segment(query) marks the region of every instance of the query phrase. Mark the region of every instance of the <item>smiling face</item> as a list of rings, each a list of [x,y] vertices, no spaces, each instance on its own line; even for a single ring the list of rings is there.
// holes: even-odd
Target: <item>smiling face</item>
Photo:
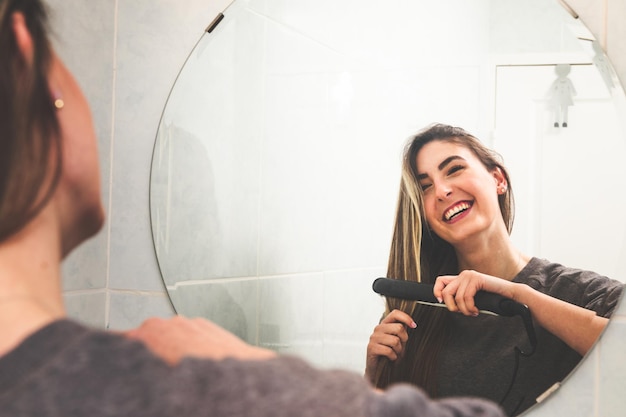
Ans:
[[[455,142],[443,140],[435,140],[425,144],[418,152],[416,162],[418,177],[423,194],[423,204],[425,217],[431,229],[440,237],[454,246],[487,233],[508,233],[503,219],[497,197],[506,190],[506,179],[499,167],[489,170],[469,148]]]

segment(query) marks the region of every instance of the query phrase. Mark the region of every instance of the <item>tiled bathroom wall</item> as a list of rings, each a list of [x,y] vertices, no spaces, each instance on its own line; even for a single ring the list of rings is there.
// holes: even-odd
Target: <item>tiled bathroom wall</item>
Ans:
[[[53,12],[52,19],[57,49],[83,87],[91,104],[99,139],[101,157],[103,192],[108,214],[107,224],[101,233],[70,256],[64,264],[65,296],[70,316],[99,327],[122,329],[133,327],[149,316],[171,316],[174,312],[162,282],[154,251],[150,226],[149,196],[150,170],[154,143],[162,110],[180,68],[207,25],[229,2],[224,0],[178,2],[174,0],[48,0]],[[626,411],[626,398],[621,391],[626,384],[626,363],[621,348],[626,341],[626,306],[624,302],[601,340],[580,367],[552,397],[526,414],[535,417],[561,415],[587,417],[623,416]],[[626,0],[569,0],[568,2],[606,48],[622,81],[626,85]],[[323,325],[336,327],[330,331],[334,335],[324,355],[333,355],[344,362],[360,362],[363,358],[342,358],[342,343],[352,335],[344,333],[359,312],[348,312],[333,322],[307,313],[308,329],[313,336]],[[274,292],[271,298],[286,300],[281,304],[282,314],[302,310],[289,296],[289,278],[283,285],[260,287],[260,293]],[[248,289],[237,284],[224,282],[225,292],[246,299]],[[253,316],[255,310],[242,309],[224,314],[237,323],[252,322],[236,318]],[[252,332],[272,336],[276,328],[253,329],[241,324],[240,335],[245,338]],[[336,281],[332,275],[316,276],[312,274],[304,279]],[[362,279],[357,271],[341,284],[351,287],[350,279]],[[341,305],[341,300],[327,297],[328,306]],[[300,333],[302,328],[294,326],[279,331]],[[181,289],[175,293],[181,299],[189,295]],[[310,355],[323,354],[312,345]],[[209,295],[216,295],[214,285]],[[333,339],[338,347],[333,351]],[[278,311],[269,309],[267,315]]]
[[[626,303],[622,301],[601,339],[577,369],[564,383],[557,392],[535,408],[528,411],[526,415],[534,417],[543,417],[561,415],[587,417],[618,417],[626,414],[626,397],[622,389],[626,386],[626,360],[623,354],[623,347],[626,342]],[[621,81],[622,86],[626,86],[626,27],[623,23],[626,18],[626,0],[598,0],[594,1],[578,0],[566,0],[566,3],[587,26],[604,47]]]
[[[103,192],[108,216],[106,226],[96,237],[73,253],[64,263],[66,305],[70,315],[82,321],[104,328],[123,329],[135,326],[149,316],[172,316],[173,310],[163,285],[153,249],[148,199],[150,167],[153,147],[160,116],[172,85],[187,56],[209,23],[228,2],[191,0],[181,3],[173,1],[97,0],[86,2],[78,0],[48,0],[57,50],[81,84],[92,107],[100,148]]]

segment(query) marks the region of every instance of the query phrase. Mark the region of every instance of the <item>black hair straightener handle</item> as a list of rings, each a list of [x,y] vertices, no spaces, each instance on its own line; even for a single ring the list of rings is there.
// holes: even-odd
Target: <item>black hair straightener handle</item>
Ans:
[[[531,347],[530,352],[519,352],[526,356],[533,355],[537,342],[536,336],[530,312],[527,306],[505,297],[496,294],[483,291],[478,291],[474,299],[476,306],[479,310],[497,315],[510,317],[515,316],[519,316],[522,318],[529,340]],[[373,285],[374,292],[387,297],[398,298],[415,301],[425,304],[441,307],[445,307],[445,305],[438,302],[433,293],[434,285],[430,284],[407,281],[381,277],[374,280]]]

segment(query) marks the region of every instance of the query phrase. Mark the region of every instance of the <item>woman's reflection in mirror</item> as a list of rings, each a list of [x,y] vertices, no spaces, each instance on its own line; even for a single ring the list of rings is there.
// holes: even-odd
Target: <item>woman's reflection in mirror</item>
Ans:
[[[434,284],[434,295],[446,309],[388,297],[384,317],[372,333],[367,349],[366,377],[381,389],[400,380],[418,385],[435,397],[466,395],[487,398],[500,403],[509,415],[518,414],[535,403],[537,398],[565,378],[592,346],[606,325],[620,298],[624,284],[596,273],[565,266],[525,254],[515,247],[510,237],[513,223],[514,207],[511,179],[499,155],[486,147],[476,138],[461,128],[434,123],[410,139],[404,151],[402,176],[387,274],[389,278]],[[480,313],[474,304],[474,296],[478,290],[496,293],[528,306],[535,325],[538,341],[535,353],[527,358],[518,352],[528,345],[527,333],[520,317],[503,317]]]

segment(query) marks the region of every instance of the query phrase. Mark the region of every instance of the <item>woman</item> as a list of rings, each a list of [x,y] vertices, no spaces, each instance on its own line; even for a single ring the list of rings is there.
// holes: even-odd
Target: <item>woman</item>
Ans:
[[[411,382],[425,388],[432,396],[473,395],[499,401],[510,415],[518,413],[535,403],[537,397],[567,375],[591,347],[604,328],[621,295],[623,284],[591,272],[569,268],[524,254],[514,246],[509,236],[513,222],[513,198],[510,178],[499,157],[461,128],[435,123],[413,137],[405,148],[401,186],[388,269],[388,277],[402,280],[434,283],[434,295],[447,309],[423,305],[388,297],[386,315],[371,335],[367,350],[366,377],[380,388],[397,381]],[[479,313],[474,303],[474,295],[480,290],[499,294],[528,306],[534,320],[538,341],[535,353],[525,357],[532,349],[521,317],[496,317]]]
[[[67,318],[62,299],[60,271],[62,258],[101,228],[104,218],[100,192],[96,142],[88,105],[74,79],[54,53],[46,36],[46,13],[40,0],[0,0],[0,335],[0,414],[8,416],[245,416],[357,416],[361,415],[448,416],[503,416],[499,407],[479,399],[431,401],[421,391],[400,387],[384,394],[376,393],[359,375],[333,371],[317,371],[296,358],[278,357],[273,352],[248,345],[212,323],[198,319],[149,320],[139,328],[124,334],[90,329]]]

